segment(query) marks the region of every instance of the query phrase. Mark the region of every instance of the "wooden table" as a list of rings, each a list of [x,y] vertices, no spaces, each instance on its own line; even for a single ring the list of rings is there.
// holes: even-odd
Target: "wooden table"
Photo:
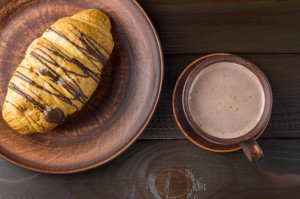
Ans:
[[[25,199],[59,199],[127,198],[139,199],[144,198],[166,198],[170,199],[189,198],[193,199],[204,198],[217,199],[221,198],[240,199],[279,198],[289,199],[300,198],[300,53],[300,1],[284,0],[280,1],[266,0],[223,0],[139,0],[139,2],[151,18],[159,34],[165,56],[165,76],[162,94],[157,110],[148,127],[137,142],[123,154],[107,164],[92,170],[80,173],[68,175],[52,175],[33,172],[18,167],[0,158],[0,199],[20,198]],[[173,116],[171,104],[172,94],[175,82],[182,70],[193,60],[205,54],[216,52],[228,52],[240,55],[256,63],[267,75],[271,83],[274,95],[274,104],[271,120],[266,130],[258,142],[261,146],[265,154],[265,158],[255,164],[249,162],[241,151],[228,153],[214,153],[199,148],[186,139],[180,131]]]

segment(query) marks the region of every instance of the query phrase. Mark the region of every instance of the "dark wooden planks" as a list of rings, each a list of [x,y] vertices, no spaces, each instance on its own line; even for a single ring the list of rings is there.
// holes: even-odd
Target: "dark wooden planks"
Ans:
[[[290,199],[299,198],[300,176],[299,168],[300,164],[300,141],[285,139],[278,140],[260,139],[259,142],[265,154],[265,158],[257,164],[250,164],[241,151],[224,154],[209,152],[195,146],[187,140],[139,140],[128,150],[118,158],[107,164],[87,172],[69,175],[47,175],[29,171],[13,165],[0,158],[0,199],[36,199],[43,198],[47,199],[58,198],[74,199],[97,198],[167,198],[166,194],[170,198],[229,198],[236,199],[285,198]],[[300,30],[299,21],[300,9],[299,1],[250,1],[182,0],[138,0],[150,16],[159,32],[165,53],[182,53],[231,52],[287,53],[294,52],[298,53],[300,48],[298,37]],[[295,138],[299,137],[299,115],[300,83],[299,72],[300,55],[290,55],[280,54],[276,55],[241,54],[245,57],[260,65],[270,79],[273,87],[275,103],[271,123],[262,137]],[[194,55],[166,55],[165,64],[166,71],[163,92],[157,111],[150,124],[141,138],[145,139],[172,138],[184,139],[173,118],[171,107],[171,101],[173,89],[176,79],[185,66],[203,54]]]
[[[273,109],[271,120],[266,130],[262,136],[264,138],[300,138],[300,54],[238,54],[258,65],[265,73],[269,79],[272,87],[274,100]],[[198,55],[165,55],[165,72],[164,83],[161,98],[155,114],[147,128],[140,138],[143,139],[152,139],[156,138],[169,139],[183,139],[185,138],[178,128],[173,115],[172,106],[172,95],[175,83],[182,70],[191,62],[204,54],[200,54]]]
[[[157,30],[165,53],[170,54],[175,53],[179,54],[192,53],[220,52],[222,51],[240,53],[300,53],[300,42],[299,38],[300,32],[300,2],[291,0],[248,0],[244,1],[236,0],[158,0],[138,0],[149,15]]]
[[[37,199],[41,198],[48,199],[61,198],[68,199],[121,198],[139,199],[144,198],[204,198],[240,198],[247,199],[274,198],[297,198],[300,194],[299,188],[300,184],[300,140],[269,140],[259,140],[266,157],[256,164],[250,163],[241,151],[228,153],[218,153],[206,151],[195,146],[187,140],[178,140],[138,141],[126,152],[110,163],[89,171],[70,175],[49,175],[28,171],[10,164],[4,160],[0,159],[0,199],[16,198],[21,199]]]

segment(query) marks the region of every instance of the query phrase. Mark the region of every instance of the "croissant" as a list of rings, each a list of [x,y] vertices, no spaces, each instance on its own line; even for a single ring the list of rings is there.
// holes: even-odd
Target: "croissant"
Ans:
[[[21,134],[40,133],[48,132],[64,121],[65,117],[81,109],[88,100],[99,84],[102,69],[110,57],[114,44],[111,32],[111,24],[108,16],[96,9],[82,11],[70,17],[62,18],[57,21],[46,30],[40,38],[35,39],[27,49],[25,57],[16,70],[9,82],[7,94],[4,103],[2,111],[3,118],[10,126]]]

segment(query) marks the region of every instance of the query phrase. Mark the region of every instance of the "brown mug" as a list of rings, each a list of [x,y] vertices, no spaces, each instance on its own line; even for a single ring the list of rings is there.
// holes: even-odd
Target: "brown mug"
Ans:
[[[217,53],[219,54],[214,54],[203,57],[197,60],[187,67],[192,69],[187,76],[187,77],[183,86],[182,93],[182,105],[183,111],[187,121],[193,130],[192,132],[187,132],[186,134],[192,133],[196,133],[209,142],[213,143],[217,145],[239,145],[242,149],[247,157],[251,162],[256,162],[263,157],[263,153],[261,149],[256,140],[265,129],[269,121],[271,113],[272,105],[272,93],[271,88],[269,82],[267,78],[264,74],[256,65],[249,61],[241,57],[235,55],[222,53]],[[242,136],[229,139],[226,139],[212,136],[206,132],[198,125],[197,125],[192,116],[190,110],[188,103],[189,103],[188,97],[191,86],[193,81],[196,77],[204,68],[218,62],[230,62],[238,64],[243,66],[249,69],[259,80],[263,88],[264,98],[265,96],[263,111],[260,120],[256,123],[255,127],[250,130]],[[190,138],[194,136],[186,135]]]

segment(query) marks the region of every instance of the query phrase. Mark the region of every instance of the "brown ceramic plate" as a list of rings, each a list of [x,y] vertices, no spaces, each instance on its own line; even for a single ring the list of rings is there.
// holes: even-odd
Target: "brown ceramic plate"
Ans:
[[[104,70],[102,81],[92,97],[82,110],[72,116],[64,123],[47,134],[36,134],[25,136],[19,134],[10,128],[1,117],[0,122],[0,148],[1,156],[13,163],[25,168],[37,171],[51,173],[69,173],[81,171],[106,163],[121,153],[133,143],[145,128],[149,121],[157,104],[162,85],[163,61],[161,49],[157,35],[147,15],[135,1],[129,0],[54,0],[50,1],[36,0],[21,0],[17,1],[1,0],[0,5],[0,97],[1,110],[7,90],[8,81],[25,54],[25,50],[34,39],[38,37],[54,22],[60,18],[72,15],[84,9],[96,8],[106,13],[112,21],[112,30],[115,43],[115,47],[110,61]]]

